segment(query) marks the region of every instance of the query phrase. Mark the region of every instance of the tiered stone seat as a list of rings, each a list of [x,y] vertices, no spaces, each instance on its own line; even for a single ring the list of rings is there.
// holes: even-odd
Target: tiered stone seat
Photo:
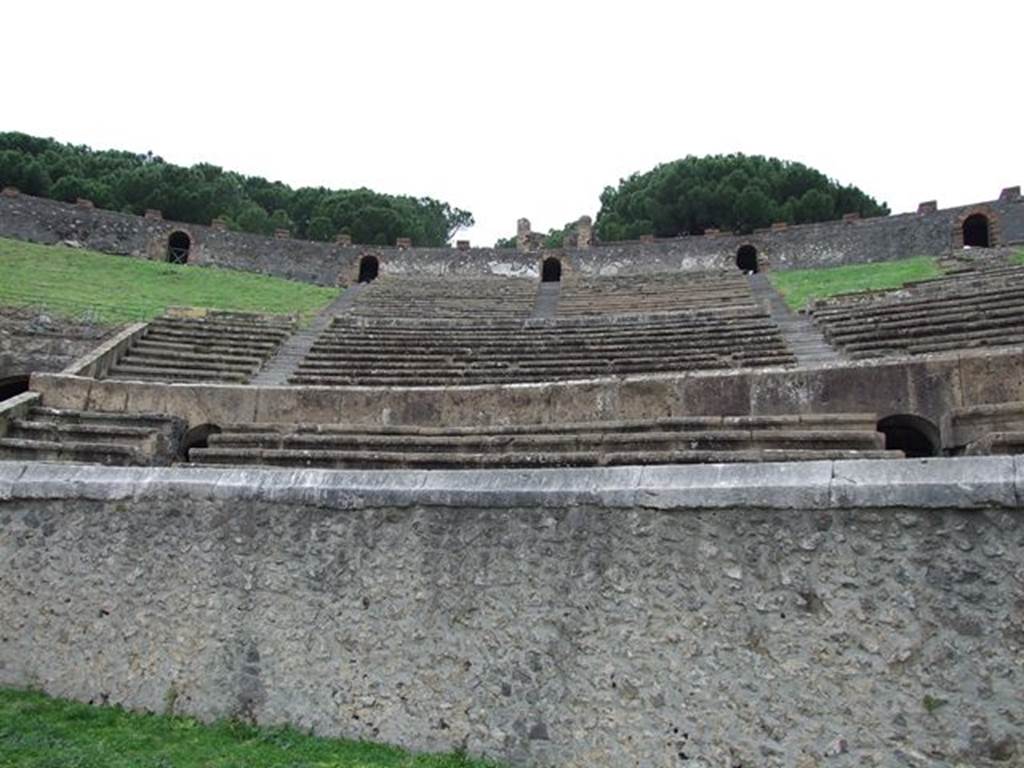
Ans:
[[[610,314],[651,313],[729,308],[754,310],[755,304],[747,278],[735,272],[681,272],[608,277],[581,277],[569,280],[562,285],[557,316],[564,317]]]
[[[24,418],[13,419],[8,423],[6,433],[0,439],[0,460],[63,461],[112,465],[168,465],[175,459],[185,426],[182,420],[171,417],[149,414],[127,414],[90,411],[58,410],[34,406]]]
[[[480,323],[432,323],[425,321],[368,322],[341,316],[322,334],[290,380],[295,385],[446,385],[533,382],[705,369],[742,368],[793,364],[794,358],[767,314],[745,311],[701,312],[655,316],[604,318],[534,324],[506,322]]]
[[[536,298],[537,284],[534,280],[496,277],[482,278],[448,277],[443,278],[382,276],[369,285],[355,300],[352,310],[354,316],[377,318],[420,318],[434,320],[521,320],[531,316]]]
[[[563,467],[698,463],[786,461],[850,458],[900,458],[902,452],[884,450],[884,437],[876,431],[874,414],[834,414],[822,415],[751,417],[681,417],[617,422],[478,427],[389,427],[361,428],[342,425],[308,424],[292,425],[246,424],[230,425],[209,438],[209,447],[191,449],[188,460],[202,464],[259,465],[298,467],[378,469],[397,468],[443,469],[480,468]]]
[[[246,383],[292,332],[295,324],[293,318],[237,313],[215,312],[199,318],[166,316],[151,321],[144,334],[110,370],[107,378],[172,382],[223,382]]]
[[[856,295],[820,302],[810,311],[830,342],[850,357],[857,359],[894,355],[910,355],[973,348],[1024,344],[1024,266],[1003,266],[980,269],[966,269],[931,280],[910,284],[898,290],[862,297]]]

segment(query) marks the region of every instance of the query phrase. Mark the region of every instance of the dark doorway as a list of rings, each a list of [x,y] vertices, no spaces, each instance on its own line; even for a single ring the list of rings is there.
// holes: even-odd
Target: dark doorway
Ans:
[[[376,279],[379,271],[379,263],[377,258],[372,256],[365,256],[360,260],[358,280],[359,283],[367,283]]]
[[[964,246],[979,247],[985,248],[990,247],[990,230],[988,217],[983,214],[978,213],[970,216],[965,220],[962,226],[963,242]]]
[[[222,430],[219,426],[208,423],[204,423],[187,430],[182,440],[179,458],[186,461],[191,461],[190,452],[193,448],[209,448],[209,439],[211,435],[220,434]]]
[[[178,231],[171,234],[168,241],[167,261],[174,264],[186,264],[188,261],[191,243],[189,235],[184,232]]]
[[[562,267],[560,261],[556,258],[550,257],[545,259],[542,265],[542,282],[559,282],[561,278]]]
[[[29,385],[29,375],[17,375],[0,378],[0,401],[2,401],[28,391]]]
[[[737,252],[736,259],[736,264],[739,269],[745,273],[758,273],[758,267],[757,250],[753,245],[747,244],[740,247]]]
[[[887,450],[901,450],[907,458],[935,457],[940,453],[940,440],[939,431],[929,420],[913,415],[894,415],[881,419],[877,425],[877,430],[885,436],[885,446]]]

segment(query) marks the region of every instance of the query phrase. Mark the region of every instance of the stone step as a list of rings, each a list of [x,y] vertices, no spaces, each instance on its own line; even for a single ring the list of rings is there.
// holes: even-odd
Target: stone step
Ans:
[[[417,453],[510,453],[595,451],[610,452],[701,450],[780,449],[824,450],[835,449],[884,450],[884,436],[876,432],[790,430],[705,430],[701,431],[657,431],[621,433],[607,431],[564,434],[548,434],[437,436],[417,435],[324,434],[264,432],[225,432],[209,437],[209,447],[349,451],[399,451]]]
[[[751,416],[684,416],[581,422],[555,422],[543,424],[509,424],[441,426],[389,425],[356,426],[339,423],[304,423],[288,424],[252,422],[227,424],[222,429],[234,433],[247,433],[373,435],[454,436],[588,433],[602,430],[612,432],[645,432],[671,430],[718,430],[722,429],[743,430],[847,430],[875,432],[877,417],[872,413],[827,413],[819,414],[755,415]]]
[[[2,437],[0,441],[0,460],[68,462],[134,466],[146,465],[150,463],[143,452],[131,446],[98,442],[65,442],[21,439]]]
[[[107,376],[108,379],[156,381],[209,382],[225,382],[246,383],[251,376],[219,371],[200,371],[187,369],[155,368],[122,364],[113,366]]]
[[[88,442],[130,444],[134,445],[149,444],[159,436],[159,432],[151,428],[135,426],[125,426],[113,424],[64,424],[47,421],[36,421],[29,419],[16,419],[9,422],[6,437],[42,441],[65,442]]]
[[[425,453],[311,450],[294,450],[243,448],[211,448],[192,448],[189,459],[197,464],[258,465],[344,469],[379,469],[402,468],[437,469],[571,467],[675,464],[833,460],[902,458],[902,452],[879,450],[839,450],[759,449],[726,451],[698,450],[623,452],[505,453],[501,454]]]

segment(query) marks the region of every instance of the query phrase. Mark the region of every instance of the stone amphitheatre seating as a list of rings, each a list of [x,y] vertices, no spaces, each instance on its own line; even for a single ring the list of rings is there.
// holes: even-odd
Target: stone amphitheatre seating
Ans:
[[[0,439],[0,460],[62,461],[111,465],[168,465],[175,459],[185,430],[185,423],[177,418],[148,414],[130,414],[61,410],[32,406],[22,417],[11,419],[6,425],[6,431]]]
[[[910,284],[899,290],[847,296],[817,303],[810,311],[814,321],[819,325],[829,342],[849,357],[857,359],[896,355],[911,355],[981,347],[1007,346],[1024,343],[1024,266],[1003,265],[959,269],[936,279]]]
[[[565,317],[613,314],[651,313],[729,308],[753,310],[755,305],[748,281],[744,276],[733,272],[697,272],[693,273],[660,273],[631,275],[627,277],[581,277],[566,281],[561,288],[557,316]]]
[[[352,315],[373,318],[422,318],[435,320],[524,319],[531,315],[536,298],[537,284],[533,280],[513,278],[408,278],[382,276],[369,285],[356,299],[352,308]]]
[[[167,315],[151,321],[143,334],[111,368],[106,378],[176,382],[220,382],[247,383],[294,329],[295,321],[291,318],[227,312],[211,312],[199,317]]]
[[[528,323],[510,321],[437,323],[423,320],[370,321],[341,316],[322,334],[289,381],[301,385],[459,385],[534,382],[705,369],[743,368],[793,364],[794,358],[771,319],[763,313],[746,309],[643,316],[607,317]]]
[[[378,469],[397,468],[434,469],[572,467],[728,462],[796,461],[800,460],[903,457],[899,451],[886,451],[873,414],[817,415],[758,417],[686,417],[614,422],[478,427],[427,427],[401,426],[365,428],[322,424],[234,424],[209,437],[209,446],[191,449],[188,459],[197,464],[260,465],[346,469]]]

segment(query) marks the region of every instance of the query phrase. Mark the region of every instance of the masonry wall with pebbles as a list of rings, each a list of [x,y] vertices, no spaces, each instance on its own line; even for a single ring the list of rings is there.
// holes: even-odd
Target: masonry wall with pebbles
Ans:
[[[978,458],[956,462],[816,462],[812,464],[550,472],[402,473],[93,469],[0,464],[0,685],[35,686],[55,695],[210,718],[231,716],[431,750],[463,748],[525,766],[858,766],[1005,765],[1021,758],[1024,703],[1024,524],[1019,511],[1020,461]]]
[[[553,255],[563,261],[563,279],[597,275],[624,275],[648,272],[735,269],[739,247],[753,245],[764,268],[781,269],[831,266],[921,256],[938,256],[962,246],[962,223],[969,214],[980,213],[988,216],[993,244],[1024,243],[1024,201],[1018,188],[1010,188],[997,201],[937,210],[929,206],[920,212],[860,220],[827,222],[760,231],[747,235],[717,234],[529,252],[506,248],[466,248],[385,247],[304,241],[288,237],[270,238],[213,227],[138,216],[16,194],[0,195],[0,236],[49,244],[67,242],[104,252],[166,261],[170,235],[183,232],[189,239],[188,263],[244,270],[324,285],[351,284],[358,279],[360,261],[367,256],[377,258],[381,275],[471,276],[486,275],[539,278],[543,258]]]

